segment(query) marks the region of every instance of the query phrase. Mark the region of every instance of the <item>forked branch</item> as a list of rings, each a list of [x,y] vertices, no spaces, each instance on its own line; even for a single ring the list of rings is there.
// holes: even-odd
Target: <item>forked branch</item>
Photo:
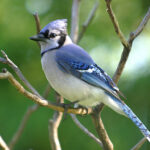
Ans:
[[[49,133],[49,138],[52,150],[61,150],[61,145],[59,141],[58,132],[58,128],[62,119],[63,113],[58,111],[55,111],[52,119],[49,120],[49,127],[48,125]],[[59,103],[63,103],[64,101],[63,97],[61,96],[57,93],[56,94],[56,102]]]

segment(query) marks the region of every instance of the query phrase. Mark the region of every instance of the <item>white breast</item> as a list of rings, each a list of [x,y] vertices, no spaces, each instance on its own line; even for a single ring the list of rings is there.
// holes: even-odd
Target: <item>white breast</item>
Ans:
[[[55,50],[54,50],[44,54],[41,61],[43,69],[47,79],[53,88],[61,95],[68,100],[72,102],[79,100],[78,104],[88,107],[96,106],[96,105],[101,103],[101,102],[105,104],[111,108],[115,111],[121,114],[123,114],[123,112],[121,108],[119,106],[112,98],[105,94],[103,90],[99,88],[93,86],[79,79],[68,73],[63,72],[58,66],[55,60]]]
[[[100,101],[104,100],[104,97],[106,97],[103,91],[99,88],[94,87],[79,79],[69,74],[64,72],[58,68],[58,66],[55,60],[55,49],[54,51],[48,52],[47,53],[43,55],[41,62],[42,62],[42,67],[46,76],[47,79],[53,88],[66,99],[72,101],[72,102],[78,100],[80,101],[79,104],[87,106],[94,106],[101,102]]]

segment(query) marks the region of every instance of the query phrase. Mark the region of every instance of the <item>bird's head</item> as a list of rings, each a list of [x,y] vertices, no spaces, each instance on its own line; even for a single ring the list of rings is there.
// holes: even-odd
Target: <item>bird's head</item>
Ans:
[[[30,37],[30,39],[36,41],[40,43],[41,47],[41,49],[46,50],[44,49],[54,48],[58,48],[62,46],[66,41],[67,33],[67,19],[60,19],[53,21],[46,25],[40,32],[40,33],[34,36]]]

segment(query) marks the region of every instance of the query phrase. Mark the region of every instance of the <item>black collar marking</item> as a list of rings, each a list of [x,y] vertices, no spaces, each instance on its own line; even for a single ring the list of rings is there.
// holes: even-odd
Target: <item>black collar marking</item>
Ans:
[[[58,42],[59,46],[45,50],[42,52],[41,53],[41,58],[46,52],[60,48],[64,43],[66,39],[66,35],[63,34],[60,38]]]

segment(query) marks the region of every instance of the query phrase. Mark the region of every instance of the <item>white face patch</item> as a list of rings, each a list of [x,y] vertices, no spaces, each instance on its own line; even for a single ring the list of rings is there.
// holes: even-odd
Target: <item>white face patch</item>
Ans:
[[[49,49],[54,48],[59,46],[58,41],[59,40],[51,39],[47,39],[46,42],[40,42],[41,48],[41,52],[47,49]]]

